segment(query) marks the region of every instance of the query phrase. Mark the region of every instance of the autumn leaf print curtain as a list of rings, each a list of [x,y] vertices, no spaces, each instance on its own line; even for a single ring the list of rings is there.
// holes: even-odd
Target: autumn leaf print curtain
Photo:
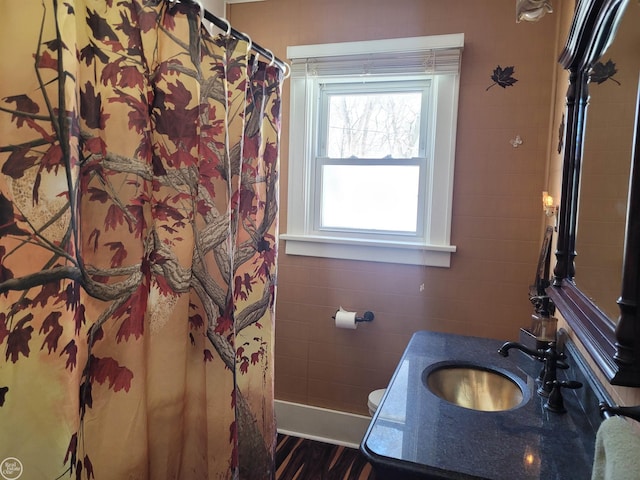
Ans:
[[[157,0],[21,0],[2,3],[0,61],[0,379],[0,473],[4,479],[251,479],[272,478],[275,429],[273,409],[273,321],[275,293],[281,70],[251,55],[248,44],[223,34],[212,35],[202,25],[198,6]]]

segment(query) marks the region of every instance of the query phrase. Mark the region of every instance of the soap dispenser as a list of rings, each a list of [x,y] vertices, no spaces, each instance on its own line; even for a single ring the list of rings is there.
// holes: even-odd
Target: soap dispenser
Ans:
[[[548,296],[539,296],[531,299],[535,306],[535,312],[532,316],[531,329],[531,333],[536,339],[537,348],[547,349],[549,342],[556,342],[557,318],[552,315],[555,313],[555,307]]]

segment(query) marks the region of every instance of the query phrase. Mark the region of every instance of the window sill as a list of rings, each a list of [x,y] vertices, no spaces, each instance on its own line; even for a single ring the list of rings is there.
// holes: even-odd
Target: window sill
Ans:
[[[354,260],[391,263],[442,267],[449,268],[451,253],[456,252],[456,247],[451,245],[427,245],[419,243],[400,243],[328,237],[286,234],[281,234],[280,238],[286,241],[285,254]]]

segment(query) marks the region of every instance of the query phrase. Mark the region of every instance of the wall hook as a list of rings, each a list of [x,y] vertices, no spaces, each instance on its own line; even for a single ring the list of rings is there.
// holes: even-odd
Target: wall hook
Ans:
[[[520,135],[516,135],[516,137],[515,138],[510,140],[510,144],[515,148],[518,148],[523,142],[522,137],[521,139]]]

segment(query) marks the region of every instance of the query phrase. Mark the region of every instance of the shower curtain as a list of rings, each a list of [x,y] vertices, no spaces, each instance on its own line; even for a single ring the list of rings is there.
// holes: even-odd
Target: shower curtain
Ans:
[[[276,277],[281,70],[250,55],[250,45],[225,34],[214,36],[203,27],[198,6],[155,0],[21,0],[2,3],[0,59],[0,346],[0,476],[5,479],[251,479],[272,478],[275,429],[273,406],[273,323]]]

